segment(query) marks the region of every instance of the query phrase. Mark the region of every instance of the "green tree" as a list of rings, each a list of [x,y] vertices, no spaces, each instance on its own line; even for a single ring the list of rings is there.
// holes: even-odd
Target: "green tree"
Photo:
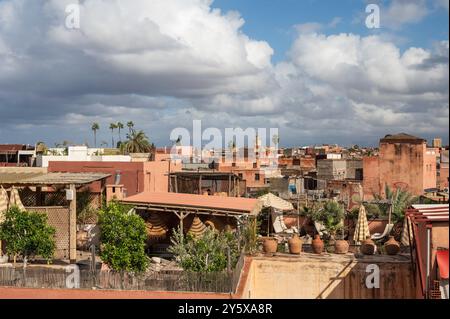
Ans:
[[[117,124],[115,123],[111,123],[109,127],[110,131],[111,129],[112,139],[112,148],[114,148],[114,130],[117,129]]]
[[[219,272],[223,271],[227,268],[228,260],[228,250],[230,253],[231,265],[234,266],[239,258],[238,241],[231,232],[218,232],[212,229],[208,228],[201,237],[194,237],[189,234],[185,237],[179,228],[171,238],[172,245],[169,249],[176,257],[181,267],[186,271],[198,272],[202,273]]]
[[[97,146],[97,132],[100,128],[99,124],[95,122],[94,122],[91,127],[92,132],[93,130],[94,136],[94,144],[96,148]]]
[[[103,262],[107,264],[112,270],[119,272],[141,273],[146,271],[149,260],[145,253],[145,249],[147,237],[145,224],[143,219],[139,216],[135,214],[128,214],[128,207],[115,202],[111,202],[106,209],[100,211],[99,216],[99,223],[101,232],[100,241],[100,256]]]
[[[327,201],[319,207],[315,209],[308,212],[310,216],[315,222],[319,222],[323,225],[330,236],[334,237],[337,233],[343,229],[343,223],[345,216],[345,210],[338,202],[330,200],[331,201]]]
[[[134,122],[132,121],[128,121],[127,124],[127,126],[129,130],[129,134],[131,134],[134,129]]]
[[[389,206],[392,205],[392,221],[395,223],[403,221],[405,217],[405,210],[410,206],[418,201],[418,198],[414,196],[410,193],[408,191],[397,188],[396,190],[392,190],[387,184],[385,187],[385,197],[378,195],[374,195],[375,199],[381,201],[386,200],[390,203],[382,204],[381,203],[380,208],[383,212],[383,215],[389,215]]]
[[[150,143],[147,136],[146,135],[143,131],[134,131],[133,129],[132,133],[127,135],[128,140],[124,143],[122,143],[122,152],[125,153],[147,153],[152,152],[153,148],[154,148],[152,144],[150,144]]]
[[[119,122],[116,124],[117,126],[119,138],[119,142],[122,142],[121,135],[121,130],[124,129],[124,124],[120,122]]]
[[[22,257],[24,262],[24,268],[29,260],[33,259],[37,256],[41,256],[48,261],[52,259],[55,249],[55,241],[54,237],[56,230],[47,224],[47,215],[34,212],[21,211],[18,207],[11,207],[5,214],[5,220],[0,226],[0,240],[6,241],[6,251],[9,255]]]

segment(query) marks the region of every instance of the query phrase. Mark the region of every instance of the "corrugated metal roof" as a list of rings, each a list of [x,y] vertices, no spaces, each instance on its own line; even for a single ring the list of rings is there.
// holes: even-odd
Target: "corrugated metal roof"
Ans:
[[[97,173],[53,173],[31,172],[11,172],[13,171],[5,172],[0,171],[0,184],[23,185],[67,185],[71,184],[80,185],[90,184],[90,183],[104,179],[112,175],[109,174]]]

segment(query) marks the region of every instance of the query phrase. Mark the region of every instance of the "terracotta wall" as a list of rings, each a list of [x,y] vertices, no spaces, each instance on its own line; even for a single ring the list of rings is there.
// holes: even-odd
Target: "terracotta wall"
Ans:
[[[116,172],[120,171],[121,177],[120,184],[124,185],[128,197],[144,191],[164,192],[168,192],[168,179],[169,165],[172,172],[181,170],[181,164],[169,163],[167,160],[162,162],[49,162],[48,172],[98,172],[112,175],[107,179],[106,184],[114,184]],[[94,183],[91,187],[92,191],[96,192],[100,192],[100,183]]]
[[[374,156],[370,157],[363,157],[363,180],[364,200],[368,200],[373,198],[373,194],[377,194],[380,192],[381,188],[379,174],[379,156]]]
[[[350,255],[346,256],[333,255],[319,256],[305,253],[299,257],[278,256],[273,258],[267,257],[253,258],[242,294],[242,298],[251,299],[410,299],[415,298],[415,289],[411,265],[408,260],[386,256],[375,256],[368,258],[357,259]],[[375,263],[380,268],[380,289],[368,289],[365,284],[368,273],[366,272],[367,266]]]

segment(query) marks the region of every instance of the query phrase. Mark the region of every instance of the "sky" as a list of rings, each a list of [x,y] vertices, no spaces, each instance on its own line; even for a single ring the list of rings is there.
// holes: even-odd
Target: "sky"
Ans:
[[[425,138],[441,137],[448,144],[449,126],[449,4],[448,0],[340,0],[108,0],[80,0],[80,27],[73,29],[66,27],[67,6],[78,1],[72,0],[0,0],[0,143],[35,143],[42,140],[51,146],[64,141],[93,144],[92,122],[99,122],[98,144],[111,142],[109,123],[134,121],[136,129],[142,129],[157,146],[171,145],[171,132],[177,128],[192,129],[192,120],[202,120],[202,128],[278,128],[281,146],[319,144],[374,145],[387,134],[404,132]],[[380,29],[369,29],[366,25],[366,5],[376,3],[380,9]]]

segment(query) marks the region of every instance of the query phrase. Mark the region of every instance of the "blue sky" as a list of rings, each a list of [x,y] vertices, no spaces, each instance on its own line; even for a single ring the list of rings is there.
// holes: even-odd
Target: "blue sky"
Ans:
[[[379,29],[366,29],[363,19],[367,1],[357,0],[234,0],[214,0],[212,7],[219,8],[224,11],[238,11],[245,20],[245,24],[242,29],[246,34],[256,39],[267,41],[275,51],[273,61],[277,62],[285,59],[285,53],[289,50],[296,35],[294,25],[306,23],[319,23],[327,26],[334,18],[340,18],[340,22],[334,27],[329,27],[322,30],[324,34],[347,33],[354,33],[364,36],[374,34],[388,34],[394,36],[399,47],[403,49],[413,46],[430,48],[436,42],[449,37],[448,29],[449,23],[448,11],[441,7],[436,7],[433,1],[428,1],[426,5],[431,12],[418,23],[406,24],[398,30],[392,30],[383,26]],[[370,3],[379,3],[387,7],[391,1],[370,1]],[[381,12],[381,23],[383,24],[383,12]]]
[[[191,129],[194,120],[202,120],[203,128],[212,127],[223,131],[227,128],[278,128],[282,146],[330,143],[374,145],[385,135],[403,132],[429,139],[440,136],[448,143],[449,127],[449,0],[132,0],[80,0],[80,25],[76,28],[67,28],[67,6],[73,4],[75,0],[0,0],[0,143],[31,143],[44,140],[49,146],[64,141],[93,144],[92,123],[99,122],[98,142],[111,141],[110,123],[134,121],[137,129],[143,129],[157,146],[172,145],[171,132],[178,128]],[[381,29],[367,29],[365,8],[369,1],[380,5]],[[245,22],[241,26],[239,15]]]

